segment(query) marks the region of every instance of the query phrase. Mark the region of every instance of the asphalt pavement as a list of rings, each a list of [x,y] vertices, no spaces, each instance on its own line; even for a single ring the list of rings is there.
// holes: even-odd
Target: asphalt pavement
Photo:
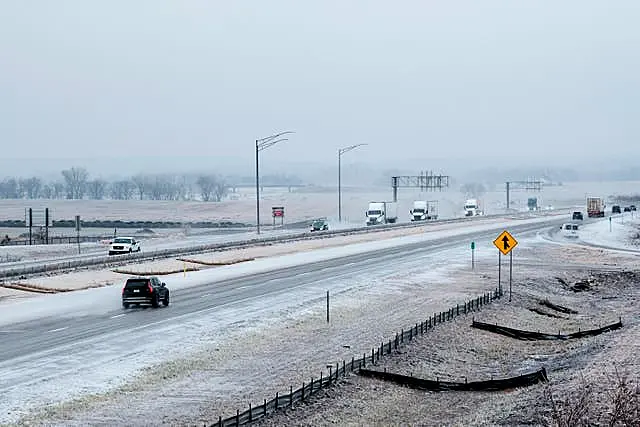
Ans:
[[[147,329],[152,332],[155,325],[179,322],[227,305],[260,298],[313,284],[319,281],[338,280],[342,277],[355,276],[380,264],[387,264],[415,256],[417,251],[421,254],[432,253],[464,244],[468,245],[470,241],[493,240],[501,229],[498,225],[493,231],[476,232],[381,250],[377,250],[324,261],[284,268],[272,271],[249,275],[191,288],[171,289],[171,302],[170,306],[156,309],[146,308],[121,309],[119,301],[105,301],[105,305],[115,308],[94,314],[74,317],[72,312],[64,316],[45,317],[32,321],[7,325],[0,328],[0,369],[10,367],[12,363],[30,361],[67,351],[71,347],[78,345],[88,345],[92,342],[108,340],[109,337]],[[563,221],[558,219],[541,224],[530,224],[510,227],[510,232],[519,237],[525,237],[542,229],[559,226]]]

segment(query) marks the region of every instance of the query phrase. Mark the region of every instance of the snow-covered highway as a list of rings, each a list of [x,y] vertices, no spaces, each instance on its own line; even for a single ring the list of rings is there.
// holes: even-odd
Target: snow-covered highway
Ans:
[[[72,399],[87,393],[102,393],[127,380],[148,366],[183,356],[185,351],[197,348],[203,333],[231,334],[235,325],[250,321],[263,323],[273,319],[274,311],[323,294],[326,289],[339,293],[359,283],[375,280],[378,275],[441,263],[443,254],[465,252],[471,239],[487,247],[506,223],[497,221],[491,224],[473,225],[446,230],[285,256],[195,273],[188,277],[169,277],[165,279],[172,292],[172,303],[168,308],[123,310],[120,305],[120,286],[38,297],[3,305],[0,321],[0,337],[2,344],[0,355],[0,414],[6,414],[4,421],[14,421],[31,410],[44,404]],[[519,237],[561,223],[561,218],[547,217],[509,222],[508,229]]]

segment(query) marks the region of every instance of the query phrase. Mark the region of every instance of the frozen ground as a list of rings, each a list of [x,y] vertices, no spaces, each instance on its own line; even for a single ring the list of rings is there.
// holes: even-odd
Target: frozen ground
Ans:
[[[24,219],[25,208],[31,207],[35,209],[50,207],[53,219],[72,219],[78,214],[88,221],[94,219],[168,221],[236,221],[246,223],[255,223],[255,193],[253,189],[244,189],[227,200],[219,203],[132,200],[128,201],[10,200],[0,200],[1,219]],[[270,207],[275,206],[285,206],[285,222],[294,222],[324,215],[334,220],[337,216],[337,191],[313,192],[309,189],[299,189],[290,193],[266,188],[261,194],[261,222],[267,224],[272,222]],[[525,210],[528,197],[538,197],[540,206],[552,205],[557,208],[576,205],[583,208],[587,194],[605,197],[616,194],[636,194],[637,182],[605,182],[601,183],[567,183],[563,186],[545,187],[541,193],[533,193],[514,191],[511,195],[512,209]],[[456,217],[462,215],[462,207],[467,195],[460,193],[456,187],[440,192],[422,192],[403,188],[398,191],[398,212],[402,221],[407,221],[413,200],[439,200],[441,217]],[[375,201],[391,200],[392,192],[390,187],[382,188],[357,189],[344,186],[343,191],[343,219],[354,224],[362,224],[368,202]],[[499,186],[480,197],[487,214],[504,212],[506,198],[504,188]]]
[[[567,289],[553,276],[555,272],[520,267],[518,272],[529,279],[518,279],[512,304],[503,300],[472,316],[477,320],[527,330],[548,332],[585,330],[616,322],[620,315],[624,325],[622,329],[595,337],[566,341],[520,341],[468,327],[471,319],[463,317],[435,329],[433,333],[420,337],[394,354],[384,358],[373,369],[433,380],[439,379],[459,382],[503,378],[527,373],[545,367],[551,383],[501,392],[423,392],[377,380],[350,375],[337,386],[323,392],[321,396],[258,423],[262,426],[351,425],[414,425],[436,426],[443,425],[469,426],[504,425],[610,425],[616,372],[629,377],[634,388],[640,371],[640,320],[637,315],[636,303],[640,297],[638,273],[612,271],[599,273],[586,270],[563,272],[566,282],[589,280],[593,290],[579,293]],[[541,308],[539,301],[547,298],[558,304],[577,310],[578,314],[558,316],[554,318],[531,312],[530,308]],[[584,383],[593,394],[577,407],[587,410],[588,423],[569,419],[569,409],[584,395]],[[554,421],[550,393],[560,409],[560,419]],[[633,422],[614,425],[639,425]],[[632,268],[636,261],[626,265]]]
[[[621,248],[629,250],[639,250],[640,237],[639,233],[640,229],[640,219],[636,213],[626,213],[610,217],[611,221],[607,218],[600,219],[594,223],[586,225],[579,230],[579,239],[584,242],[589,244],[607,246],[613,248]]]
[[[81,243],[79,256],[78,251],[78,244],[11,246],[0,246],[0,268],[21,265],[28,263],[50,261],[57,261],[65,259],[88,258],[95,256],[103,256],[108,254],[108,241],[93,243]],[[186,235],[182,232],[155,237],[147,237],[137,238],[141,243],[141,252],[201,245],[254,239],[258,237],[254,231],[247,232],[228,234],[192,234]],[[266,229],[260,233],[262,237],[267,237],[299,233],[299,231],[278,229]]]
[[[247,301],[166,324],[162,328],[163,342],[154,342],[134,334],[128,337],[107,337],[101,345],[86,345],[73,352],[76,362],[63,355],[54,356],[47,362],[58,369],[42,381],[35,380],[0,395],[6,420],[53,425],[191,425],[214,420],[220,415],[226,416],[246,407],[249,401],[258,402],[320,373],[327,363],[370,351],[371,346],[391,337],[397,330],[471,296],[496,287],[495,249],[488,240],[478,243],[478,268],[470,273],[467,244],[438,252],[421,254],[308,286],[283,294],[271,295],[259,301]],[[105,310],[104,301],[118,298],[120,288],[111,287],[75,293],[34,298],[22,303],[3,306],[2,314],[13,321],[30,319],[28,312],[39,311],[41,315],[81,316],[83,311]],[[559,245],[551,245],[541,239],[522,239],[516,251],[515,288],[517,295],[553,273],[543,271],[546,262],[564,263],[563,272],[573,260]],[[248,263],[191,274],[187,283],[176,277],[176,286],[188,286],[199,281],[227,277],[249,268]],[[316,262],[331,253],[343,255],[357,249],[357,244],[342,248],[280,257],[277,263]],[[578,264],[604,261],[603,250],[575,248]],[[332,323],[324,323],[324,291],[332,291]],[[613,263],[632,266],[638,258],[618,253]],[[72,297],[81,307],[78,313],[69,313],[62,301]],[[336,421],[347,424],[360,422],[341,412]],[[72,367],[80,360],[93,362],[79,373]],[[417,235],[390,240],[419,241],[426,236]],[[301,415],[299,423],[326,424]],[[19,375],[20,370],[14,366],[0,376]],[[263,260],[263,268],[273,268],[274,260]],[[378,242],[369,246],[377,244],[379,249],[388,248],[389,242]],[[51,395],[63,399],[73,399],[62,405]],[[279,424],[295,424],[292,418]],[[132,350],[115,353],[114,348]],[[48,403],[42,413],[36,409]],[[148,360],[159,361],[149,367]]]

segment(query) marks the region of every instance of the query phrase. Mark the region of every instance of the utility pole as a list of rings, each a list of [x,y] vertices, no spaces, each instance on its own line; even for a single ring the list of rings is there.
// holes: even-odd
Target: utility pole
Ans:
[[[257,234],[260,234],[260,196],[259,173],[259,152],[264,150],[280,142],[289,140],[286,138],[281,138],[283,135],[295,133],[292,131],[287,131],[269,136],[265,138],[255,140],[255,154],[256,176],[256,218],[257,222],[256,226]]]
[[[338,206],[339,222],[341,222],[341,210],[342,206],[341,199],[341,156],[345,153],[349,151],[353,150],[359,147],[369,145],[365,143],[361,143],[338,149]]]

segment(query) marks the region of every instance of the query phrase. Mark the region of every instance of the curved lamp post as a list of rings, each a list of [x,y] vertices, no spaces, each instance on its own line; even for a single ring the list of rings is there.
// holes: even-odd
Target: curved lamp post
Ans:
[[[341,210],[342,206],[341,197],[341,156],[345,153],[355,149],[362,146],[369,145],[365,143],[361,143],[338,149],[338,202],[339,218],[339,222],[341,222]]]
[[[293,134],[293,131],[285,131],[260,139],[255,140],[255,150],[256,172],[256,208],[257,230],[257,234],[260,234],[260,197],[259,174],[259,152],[264,150],[280,142],[289,140],[281,137],[288,134]]]

